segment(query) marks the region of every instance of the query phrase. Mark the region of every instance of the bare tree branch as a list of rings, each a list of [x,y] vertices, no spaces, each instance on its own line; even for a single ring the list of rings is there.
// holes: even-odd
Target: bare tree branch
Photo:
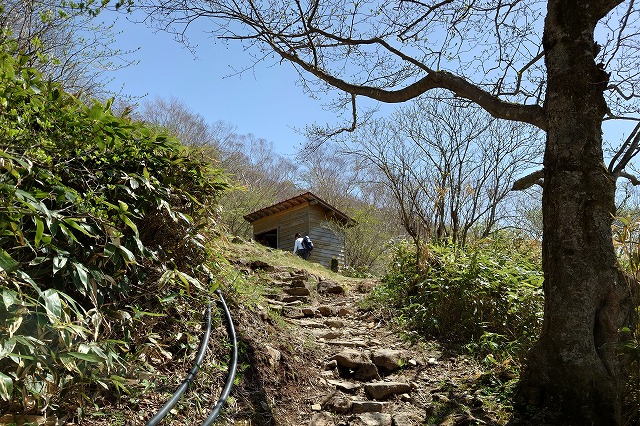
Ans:
[[[533,172],[528,175],[521,178],[515,181],[511,189],[513,191],[518,191],[530,188],[532,186],[536,184],[543,188],[543,182],[544,170],[542,169]]]

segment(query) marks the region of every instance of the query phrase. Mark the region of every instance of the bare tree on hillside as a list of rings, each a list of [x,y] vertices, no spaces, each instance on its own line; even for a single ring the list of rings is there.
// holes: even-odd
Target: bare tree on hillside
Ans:
[[[183,144],[188,146],[201,147],[207,146],[218,152],[221,146],[225,145],[229,139],[236,137],[235,127],[220,120],[211,124],[201,115],[194,111],[181,100],[175,97],[165,98],[157,97],[151,101],[145,102],[139,118],[150,124],[160,127],[178,139]]]
[[[304,165],[304,169],[301,173],[300,184],[341,210],[346,210],[359,204],[358,200],[360,178],[361,167],[358,163],[361,159],[338,151],[337,146],[332,144],[325,144],[312,151],[305,153],[300,163]]]
[[[364,158],[385,176],[385,183],[396,199],[401,219],[406,231],[412,238],[418,248],[424,240],[449,238],[464,245],[470,233],[485,238],[506,215],[504,204],[516,175],[535,165],[535,160],[539,160],[542,143],[536,135],[521,124],[496,121],[478,109],[455,101],[441,102],[423,99],[402,108],[388,120],[382,120],[363,126],[354,133],[352,155]]]
[[[46,77],[63,84],[67,91],[91,97],[106,97],[105,86],[108,81],[107,72],[117,70],[135,63],[131,51],[122,51],[113,47],[115,42],[113,26],[89,15],[77,5],[73,6],[67,3],[43,0],[3,0],[0,4],[0,25],[1,33],[0,38],[4,43],[11,39],[15,44],[14,50],[16,54],[28,55],[32,65]]]
[[[344,105],[352,107],[354,121],[345,127],[352,129],[357,120],[359,96],[397,104],[414,99],[434,89],[443,89],[480,106],[496,118],[528,123],[547,133],[543,169],[516,183],[520,189],[534,182],[543,182],[543,256],[545,307],[542,335],[528,357],[517,395],[520,401],[536,408],[531,424],[621,424],[621,397],[625,376],[623,359],[619,353],[620,328],[635,329],[636,283],[628,281],[617,266],[611,228],[617,177],[628,176],[625,170],[640,145],[637,137],[631,136],[607,168],[603,159],[602,120],[638,112],[639,6],[635,0],[602,0],[492,1],[478,0],[408,1],[276,0],[272,1],[180,0],[142,0],[142,4],[162,28],[173,28],[180,35],[197,19],[207,20],[213,33],[222,39],[242,41],[258,61],[275,57],[293,64],[309,91],[335,87],[344,93]]]
[[[237,187],[220,200],[224,209],[223,216],[230,231],[235,234],[247,237],[252,237],[251,226],[243,219],[244,215],[296,195],[300,191],[298,186],[299,166],[292,160],[276,152],[273,143],[249,134],[228,139],[220,148],[223,169],[230,173]]]
[[[251,236],[250,225],[244,220],[243,216],[253,211],[294,195],[297,191],[294,181],[298,175],[298,167],[294,162],[275,152],[273,144],[252,135],[240,135],[235,132],[235,127],[222,121],[209,124],[204,117],[190,109],[184,102],[176,98],[165,99],[157,98],[151,102],[146,103],[138,118],[163,129],[186,145],[197,148],[193,153],[203,155],[205,160],[213,161],[230,175],[233,184],[232,190],[225,193],[220,200],[222,221],[229,232],[247,237]]]

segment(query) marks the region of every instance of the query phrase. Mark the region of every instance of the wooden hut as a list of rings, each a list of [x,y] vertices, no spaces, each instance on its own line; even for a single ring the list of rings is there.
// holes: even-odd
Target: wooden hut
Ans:
[[[297,196],[264,208],[244,216],[245,220],[251,223],[253,228],[253,238],[264,245],[270,247],[289,251],[293,250],[296,233],[309,236],[314,244],[314,248],[308,260],[319,263],[327,267],[331,267],[331,262],[334,257],[341,265],[345,265],[344,245],[345,241],[344,236],[330,223],[335,222],[349,226],[355,225],[355,221],[311,192],[307,192]]]

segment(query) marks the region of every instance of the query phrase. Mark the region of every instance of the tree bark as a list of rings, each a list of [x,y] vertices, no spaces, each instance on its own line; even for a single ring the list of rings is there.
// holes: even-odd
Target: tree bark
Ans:
[[[591,0],[549,0],[543,39],[548,79],[545,106],[547,121],[547,136],[544,160],[543,217],[543,257],[545,310],[541,337],[529,354],[517,394],[519,402],[535,406],[537,414],[526,424],[591,425],[621,425],[621,396],[624,364],[619,355],[620,329],[635,322],[631,286],[619,269],[612,241],[611,223],[614,210],[615,180],[604,166],[601,130],[602,120],[607,108],[603,95],[609,75],[595,65],[594,27],[599,19]]]

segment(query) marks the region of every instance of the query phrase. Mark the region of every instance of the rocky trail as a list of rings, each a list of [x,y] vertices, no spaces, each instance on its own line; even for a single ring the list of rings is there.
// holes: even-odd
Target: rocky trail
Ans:
[[[369,312],[359,309],[358,303],[368,292],[374,283],[370,281],[336,282],[303,270],[273,267],[263,262],[254,262],[246,268],[261,274],[271,291],[268,295],[268,309],[279,312],[295,341],[314,350],[306,351],[303,389],[299,388],[279,397],[282,401],[287,400],[286,421],[277,418],[275,424],[290,424],[316,426],[351,425],[382,426],[407,426],[429,424],[447,425],[503,424],[492,409],[495,404],[482,391],[482,387],[476,385],[486,377],[479,365],[467,356],[447,353],[435,343],[413,345]],[[274,370],[287,361],[275,346],[265,345],[269,363]],[[268,321],[267,307],[261,307],[260,315],[264,321]]]

